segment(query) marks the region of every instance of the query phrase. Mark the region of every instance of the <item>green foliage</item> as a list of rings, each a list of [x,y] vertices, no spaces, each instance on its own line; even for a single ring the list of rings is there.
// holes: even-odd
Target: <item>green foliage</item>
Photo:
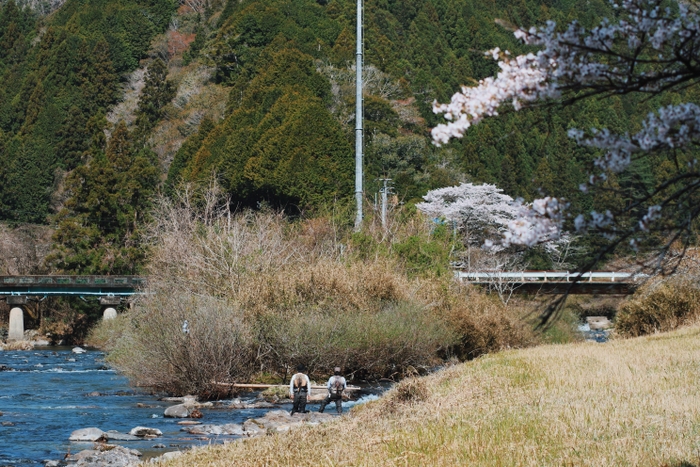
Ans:
[[[431,275],[442,276],[450,273],[449,268],[450,253],[452,249],[452,244],[450,241],[450,235],[445,226],[440,226],[435,229],[432,236],[427,240],[421,236],[413,235],[400,242],[394,243],[392,247],[394,252],[399,258],[407,272],[410,276],[421,275]]]
[[[149,66],[136,115],[136,139],[142,141],[146,139],[150,131],[163,116],[163,107],[169,103],[175,96],[177,90],[174,84],[169,80],[167,80],[167,66],[160,58],[156,58]]]
[[[351,225],[347,226],[350,257],[355,261],[372,261],[378,258],[389,258],[397,263],[409,278],[449,277],[451,270],[449,266],[451,254],[462,248],[453,236],[452,229],[447,225],[426,226],[421,215],[417,213],[414,205],[399,208],[388,216],[389,231],[379,227],[378,213],[374,221],[368,220],[368,224],[376,224],[377,230],[370,226],[362,231],[351,231]],[[417,223],[421,225],[418,231],[414,230]]]
[[[172,196],[179,180],[183,177],[183,172],[191,162],[194,156],[201,147],[205,139],[211,132],[215,126],[214,122],[210,119],[205,117],[200,123],[199,129],[195,135],[187,139],[174,156],[174,159],[170,166],[164,188],[165,193]]]
[[[171,176],[179,172],[188,180],[196,181],[208,176],[211,169],[223,174],[223,185],[232,193],[234,202],[254,207],[261,201],[293,210],[322,206],[330,200],[349,196],[352,176],[352,151],[339,123],[334,119],[325,106],[330,94],[330,84],[314,70],[312,58],[294,49],[284,49],[278,52],[271,51],[265,62],[267,66],[247,86],[238,103],[234,92],[230,106],[233,112],[202,141],[203,135],[199,133],[184,149]],[[195,155],[190,155],[200,140],[202,142]],[[168,184],[177,184],[176,180],[170,178]],[[179,167],[187,159],[184,170]]]
[[[120,74],[133,70],[147,50],[154,35],[165,30],[175,6],[170,0],[101,0],[93,1],[69,0],[53,15],[39,22],[31,9],[19,9],[12,0],[0,6],[0,83],[0,129],[8,143],[0,154],[0,165],[5,167],[6,183],[0,185],[0,220],[26,221],[44,223],[51,212],[51,196],[60,170],[71,170],[84,164],[94,142],[99,140],[104,127],[94,124],[116,101]]]
[[[145,254],[139,236],[152,197],[158,182],[158,173],[155,155],[147,149],[137,150],[125,124],[120,122],[111,137],[105,153],[97,152],[88,164],[76,168],[66,180],[66,186],[71,196],[56,217],[57,228],[54,237],[54,249],[47,258],[47,263],[56,270],[68,273],[97,274],[133,274],[137,272]]]
[[[204,46],[206,38],[205,35],[206,33],[200,21],[199,20],[194,32],[195,36],[195,40],[191,43],[187,51],[183,55],[183,64],[188,65],[193,60],[198,57],[200,52]]]

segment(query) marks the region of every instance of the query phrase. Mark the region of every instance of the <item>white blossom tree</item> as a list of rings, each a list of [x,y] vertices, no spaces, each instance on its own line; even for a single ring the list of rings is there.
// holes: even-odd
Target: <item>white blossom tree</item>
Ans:
[[[490,184],[462,183],[458,186],[446,187],[429,191],[423,198],[426,201],[416,204],[417,209],[432,218],[449,222],[463,234],[467,249],[467,267],[471,269],[471,246],[482,247],[492,253],[502,252],[507,246],[524,244],[522,238],[535,236],[552,240],[545,245],[545,252],[563,264],[566,254],[559,250],[563,244],[567,249],[572,240],[570,235],[563,233],[555,226],[550,223],[527,221],[529,214],[539,209],[539,204],[529,205],[504,194],[502,189]],[[508,253],[509,259],[500,258],[494,264],[493,257],[483,265],[488,269],[510,271],[519,266],[517,259],[513,260],[513,250]],[[516,230],[520,238],[513,237]],[[504,241],[496,240],[500,235]]]
[[[700,74],[700,17],[696,3],[662,2],[658,0],[613,0],[613,6],[618,13],[616,21],[605,19],[594,29],[586,29],[576,22],[562,28],[550,21],[543,28],[515,29],[514,35],[526,44],[538,47],[540,51],[515,57],[497,48],[486,53],[498,61],[500,72],[494,77],[486,78],[473,87],[464,87],[446,104],[434,103],[434,111],[444,115],[448,122],[432,129],[433,142],[439,145],[462,136],[472,126],[504,109],[518,110],[541,103],[567,105],[584,98],[641,93],[652,96],[671,91],[680,93],[697,84]],[[686,248],[694,239],[694,229],[700,210],[700,172],[697,159],[697,147],[700,142],[700,106],[691,101],[662,107],[646,116],[637,134],[617,134],[605,128],[573,129],[568,132],[579,144],[600,150],[604,153],[596,160],[587,183],[580,185],[582,191],[596,189],[612,175],[624,172],[637,160],[653,156],[664,158],[672,169],[649,190],[627,195],[630,201],[617,211],[569,213],[567,200],[547,197],[537,200],[515,220],[509,223],[502,242],[530,246],[557,238],[565,221],[571,220],[577,232],[600,232],[611,241],[599,257],[624,243],[651,253],[641,265],[657,272],[673,272],[681,255],[667,255],[674,244]]]
[[[508,223],[514,220],[518,217],[519,208],[513,198],[503,193],[502,189],[490,184],[462,183],[458,186],[447,187],[429,191],[424,197],[425,202],[417,203],[416,207],[421,211],[432,218],[443,219],[455,224],[458,229],[464,232],[467,244],[482,244],[496,233],[504,233],[507,229]]]

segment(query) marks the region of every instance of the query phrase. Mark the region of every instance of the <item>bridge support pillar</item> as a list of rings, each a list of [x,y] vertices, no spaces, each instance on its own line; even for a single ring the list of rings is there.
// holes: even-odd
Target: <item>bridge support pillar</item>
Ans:
[[[8,335],[8,341],[19,341],[24,340],[24,326],[23,311],[20,307],[15,307],[10,310],[9,326]]]
[[[115,308],[109,307],[104,310],[103,315],[103,320],[108,320],[115,319],[117,316],[117,312]]]

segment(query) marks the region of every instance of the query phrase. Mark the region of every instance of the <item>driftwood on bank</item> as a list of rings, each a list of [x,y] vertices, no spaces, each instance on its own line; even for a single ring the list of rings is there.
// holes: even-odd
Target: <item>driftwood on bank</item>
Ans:
[[[215,385],[222,386],[237,388],[260,389],[265,389],[275,387],[289,388],[289,385],[281,384],[265,384],[243,383],[234,383],[214,382]],[[351,386],[347,386],[345,391],[356,391],[362,389],[359,387]],[[327,386],[313,385],[312,384],[311,389],[327,389]]]

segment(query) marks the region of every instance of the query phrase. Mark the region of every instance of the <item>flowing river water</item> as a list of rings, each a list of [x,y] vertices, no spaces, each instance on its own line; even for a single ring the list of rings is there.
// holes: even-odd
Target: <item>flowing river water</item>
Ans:
[[[0,466],[26,467],[43,465],[45,460],[60,460],[67,454],[91,448],[92,443],[69,442],[69,436],[75,430],[88,427],[97,427],[104,431],[112,430],[127,433],[136,426],[156,428],[163,432],[163,436],[152,440],[113,443],[139,450],[146,458],[156,456],[168,451],[187,449],[193,445],[222,442],[232,436],[195,437],[182,431],[177,419],[162,417],[165,408],[178,402],[160,401],[158,397],[130,387],[127,379],[103,363],[103,353],[92,350],[78,355],[69,348],[47,347],[28,351],[0,351],[0,462]],[[220,401],[211,408],[202,408],[202,423],[213,424],[242,423],[247,419],[261,417],[270,409],[232,409],[227,407],[229,401]]]

